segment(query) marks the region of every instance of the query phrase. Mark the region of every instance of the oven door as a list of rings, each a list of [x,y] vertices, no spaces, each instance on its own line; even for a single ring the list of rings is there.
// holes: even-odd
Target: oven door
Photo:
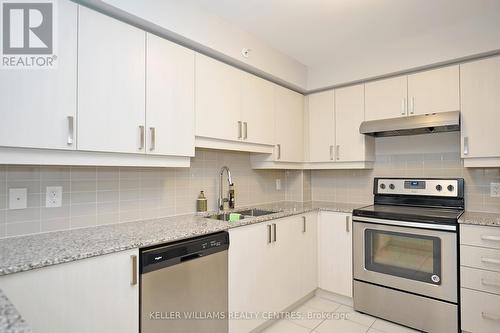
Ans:
[[[362,222],[354,218],[353,231],[353,259],[354,279],[417,294],[457,303],[457,231],[430,230],[420,228],[430,225],[410,223],[399,221],[388,221],[384,224],[384,220],[372,219],[370,223]]]

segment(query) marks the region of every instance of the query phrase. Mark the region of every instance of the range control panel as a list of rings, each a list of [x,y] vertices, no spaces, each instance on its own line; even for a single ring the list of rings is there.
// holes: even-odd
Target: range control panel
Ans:
[[[460,193],[459,194],[460,181],[457,179],[412,179],[390,178],[375,178],[375,186],[374,190],[375,194],[413,195],[428,196],[451,197],[459,197]]]

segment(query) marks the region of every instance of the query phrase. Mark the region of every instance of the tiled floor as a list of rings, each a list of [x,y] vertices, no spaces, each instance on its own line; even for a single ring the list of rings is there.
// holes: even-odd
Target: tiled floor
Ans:
[[[363,314],[354,311],[352,307],[338,303],[326,298],[316,296],[289,313],[291,318],[280,320],[265,330],[264,333],[412,333],[419,332],[414,330]]]

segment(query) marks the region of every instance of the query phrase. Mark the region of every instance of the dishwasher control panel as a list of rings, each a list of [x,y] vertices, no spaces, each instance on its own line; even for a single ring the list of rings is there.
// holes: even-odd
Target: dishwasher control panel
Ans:
[[[145,273],[177,264],[200,258],[204,256],[227,250],[229,246],[229,235],[226,231],[217,233],[180,241],[168,244],[141,249],[140,262],[140,267],[141,273]]]

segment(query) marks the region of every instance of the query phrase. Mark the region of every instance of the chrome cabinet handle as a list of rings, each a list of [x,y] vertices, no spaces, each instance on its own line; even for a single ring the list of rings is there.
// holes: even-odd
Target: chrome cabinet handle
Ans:
[[[463,155],[468,155],[469,153],[469,139],[468,137],[464,137],[463,140]]]
[[[268,232],[268,243],[269,245],[272,241],[272,228],[270,224],[268,226],[267,224]]]
[[[277,144],[277,151],[278,149],[277,156],[277,160],[280,160],[281,158],[281,144]]]
[[[500,242],[500,236],[494,236],[485,235],[481,236],[482,241],[483,240],[490,241]]]
[[[346,228],[346,232],[348,232],[349,234],[350,230],[350,224],[349,226],[350,218],[349,216],[348,216],[346,216],[346,222],[345,220],[346,225],[345,223]]]
[[[406,98],[404,98],[402,99],[401,108],[401,115],[406,115],[407,111],[406,108],[407,110],[407,105]]]
[[[243,122],[243,127],[244,131],[243,138],[245,141],[248,137],[248,126],[247,122]]]
[[[151,151],[155,150],[156,140],[156,132],[155,127],[150,127],[150,132],[151,140],[150,151]]]
[[[487,263],[500,265],[500,259],[498,259],[482,257],[481,260],[482,262]]]
[[[481,284],[488,286],[499,287],[500,289],[500,282],[488,280],[486,279],[481,279]]]
[[[333,160],[334,158],[334,152],[333,154],[334,146],[332,145],[330,145],[330,160]]]
[[[482,318],[489,320],[496,321],[500,322],[500,316],[486,313],[487,312],[482,312],[481,314]]]
[[[68,123],[68,134],[67,143],[68,145],[72,145],[74,141],[74,118],[73,116],[69,116],[67,117]]]
[[[336,160],[339,160],[340,158],[340,145],[337,145],[336,148]]]
[[[138,276],[137,263],[137,255],[131,255],[132,270],[131,271],[131,285],[137,285]]]
[[[238,121],[237,124],[238,122],[238,139],[242,139],[242,121]]]
[[[273,242],[276,242],[277,238],[277,228],[275,223],[272,224],[273,228]]]
[[[410,114],[414,114],[415,110],[415,99],[413,95],[411,98],[410,109],[410,111],[411,109]]]
[[[306,220],[306,216],[302,216],[303,224],[303,231],[301,232],[306,233],[307,229],[307,225],[306,227],[307,223]]]

